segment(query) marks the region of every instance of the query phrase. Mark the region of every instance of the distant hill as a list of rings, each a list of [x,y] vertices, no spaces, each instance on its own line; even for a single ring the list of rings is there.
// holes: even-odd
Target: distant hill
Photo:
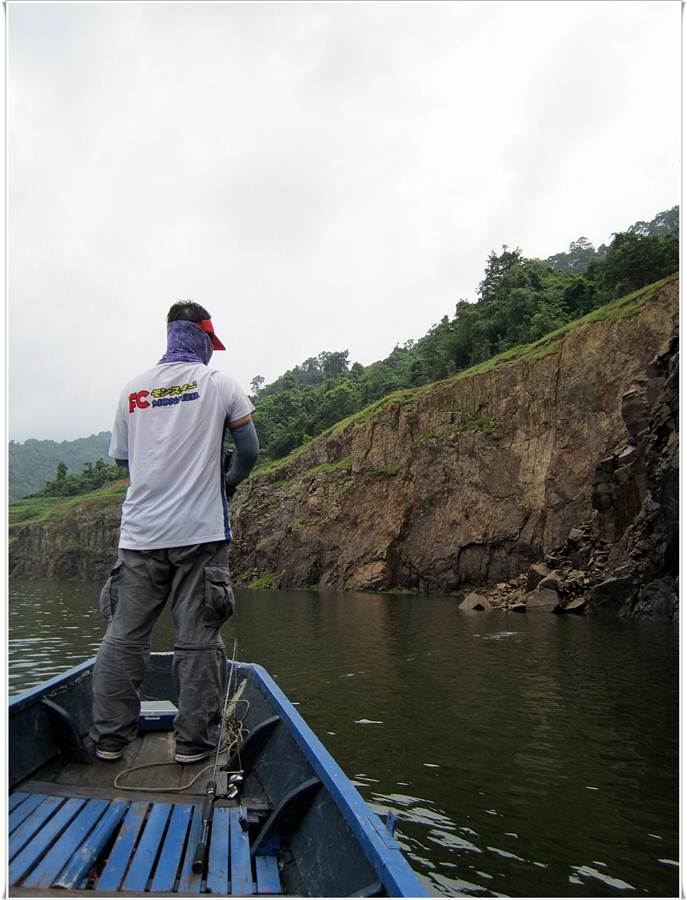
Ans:
[[[54,477],[58,463],[63,462],[71,473],[80,473],[86,463],[95,463],[99,458],[109,462],[108,454],[110,431],[104,431],[85,438],[59,442],[50,440],[27,439],[24,443],[9,442],[9,500],[19,499],[40,489],[46,482]]]

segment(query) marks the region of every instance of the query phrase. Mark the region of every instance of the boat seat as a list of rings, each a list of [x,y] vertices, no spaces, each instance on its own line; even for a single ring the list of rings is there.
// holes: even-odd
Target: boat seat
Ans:
[[[155,893],[207,893],[238,896],[280,894],[281,890],[278,857],[273,855],[251,857],[248,832],[241,827],[239,807],[217,805],[214,810],[205,872],[196,875],[192,870],[193,856],[202,831],[202,803],[112,800],[77,796],[33,793],[17,791],[9,797],[9,884],[13,887],[42,889],[57,888],[79,891]]]

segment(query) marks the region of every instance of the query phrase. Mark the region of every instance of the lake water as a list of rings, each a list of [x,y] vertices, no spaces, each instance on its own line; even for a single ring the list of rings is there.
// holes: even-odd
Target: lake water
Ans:
[[[535,614],[461,613],[454,598],[237,590],[237,614],[222,630],[229,649],[237,637],[240,659],[261,663],[272,674],[369,803],[378,811],[395,810],[399,819],[397,837],[414,869],[433,893],[484,896],[676,896],[678,892],[678,627],[671,623]],[[10,583],[9,690],[13,695],[94,655],[104,628],[97,606],[100,583],[17,581]],[[172,649],[171,619],[165,611],[154,634],[153,650]]]

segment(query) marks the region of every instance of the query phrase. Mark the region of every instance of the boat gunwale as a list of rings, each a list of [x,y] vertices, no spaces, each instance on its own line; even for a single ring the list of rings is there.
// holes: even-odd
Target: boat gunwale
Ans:
[[[292,704],[286,695],[261,665],[254,663],[242,664],[254,670],[267,691],[270,700],[287,719],[291,734],[313,768],[322,781],[368,858],[389,896],[414,897],[427,897],[427,892],[422,888],[418,878],[405,858],[398,843],[379,817],[368,805],[339,765]]]
[[[54,689],[77,681],[80,675],[85,675],[95,665],[95,656],[53,677],[47,681],[34,686],[8,699],[8,713],[12,714],[30,706],[32,702],[38,700],[47,695]]]

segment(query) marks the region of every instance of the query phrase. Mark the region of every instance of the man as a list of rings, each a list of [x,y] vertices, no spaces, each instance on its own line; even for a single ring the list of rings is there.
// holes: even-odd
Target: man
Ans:
[[[171,603],[175,637],[173,669],[179,708],[175,721],[175,760],[183,764],[196,762],[212,754],[220,737],[224,650],[219,628],[233,612],[234,600],[229,578],[228,547],[231,536],[227,498],[254,467],[260,449],[251,416],[254,407],[237,382],[207,366],[214,350],[226,349],[214,332],[209,312],[194,301],[180,301],[172,306],[167,317],[167,351],[158,364],[127,383],[117,408],[109,454],[129,469],[130,483],[122,509],[121,530],[117,562],[101,593],[100,606],[108,624],[94,669],[94,722],[90,733],[100,760],[120,759],[128,742],[136,736],[140,706],[140,692],[154,624],[168,599]],[[228,427],[236,447],[226,481],[223,464],[223,442]]]

